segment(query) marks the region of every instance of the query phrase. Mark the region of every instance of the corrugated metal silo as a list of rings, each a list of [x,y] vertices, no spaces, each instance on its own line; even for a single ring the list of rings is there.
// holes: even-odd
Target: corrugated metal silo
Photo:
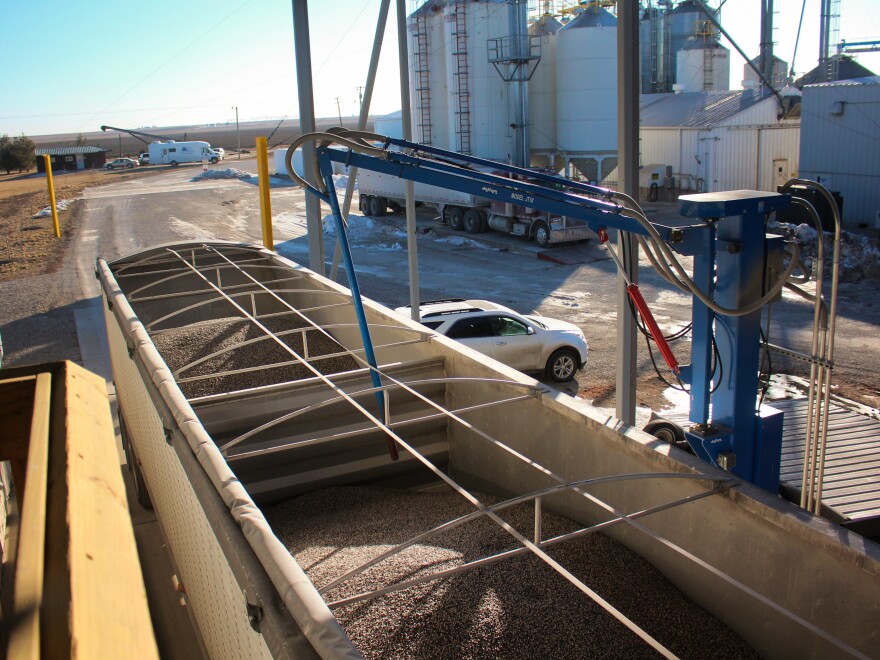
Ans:
[[[448,145],[451,150],[487,158],[506,160],[513,151],[513,137],[509,110],[507,85],[489,61],[488,40],[509,35],[509,8],[506,0],[449,0],[443,10],[447,40],[446,66],[449,103],[448,110]]]
[[[671,88],[667,50],[667,23],[665,10],[659,7],[647,7],[643,12],[640,21],[640,35],[641,93],[659,93],[668,92]]]
[[[616,18],[604,9],[591,6],[557,32],[556,43],[557,73],[557,142],[567,158],[590,179],[601,179],[616,165],[617,143],[617,123]]]
[[[489,61],[487,41],[508,36],[510,31],[508,0],[428,0],[416,6],[409,16],[410,50],[410,74],[412,83],[413,135],[417,141],[441,148],[482,157],[506,160],[512,152],[513,138],[506,84]]]
[[[669,54],[672,59],[682,50],[687,47],[689,39],[700,33],[702,25],[707,19],[703,10],[694,0],[685,0],[667,13],[667,28],[669,32]],[[669,63],[673,71],[675,70],[675,59]]]
[[[710,39],[706,41],[698,37],[689,40],[685,48],[677,52],[676,77],[676,84],[679,90],[685,92],[718,91],[727,91],[729,87],[730,63],[729,50]]]
[[[554,155],[557,151],[557,126],[556,33],[563,25],[551,15],[543,15],[529,29],[529,35],[540,36],[541,48],[541,59],[529,83],[530,139],[533,164],[552,167]]]
[[[411,13],[408,20],[408,32],[410,39],[409,75],[411,83],[412,133],[414,141],[442,148],[448,148],[449,127],[448,122],[450,93],[447,84],[446,60],[448,44],[443,9],[445,3],[440,0],[426,0]]]

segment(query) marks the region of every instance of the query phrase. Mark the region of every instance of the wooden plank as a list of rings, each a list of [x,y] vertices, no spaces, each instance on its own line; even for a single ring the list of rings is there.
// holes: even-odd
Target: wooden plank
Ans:
[[[44,561],[46,518],[46,495],[48,475],[49,434],[52,376],[48,373],[41,373],[36,376],[26,472],[26,487],[22,495],[20,484],[18,488],[21,504],[21,523],[14,583],[13,618],[15,622],[9,638],[8,657],[16,659],[40,658],[40,611],[42,604],[44,576]]]
[[[125,490],[116,449],[114,428],[103,379],[71,363],[67,363],[65,374],[65,399],[67,410],[67,424],[69,552],[71,595],[71,658],[158,658]]]

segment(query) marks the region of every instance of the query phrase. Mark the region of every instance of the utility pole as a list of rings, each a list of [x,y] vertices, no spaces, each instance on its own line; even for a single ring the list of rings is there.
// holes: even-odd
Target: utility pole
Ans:
[[[237,152],[238,150],[238,160],[242,159],[241,158],[241,141],[239,125],[239,120],[238,107],[234,106],[231,108],[235,110],[236,120],[237,143],[238,147]]]
[[[119,151],[119,157],[122,157],[122,133],[118,133]]]
[[[337,106],[339,121],[339,126],[341,127],[343,123],[342,121],[341,112],[340,101],[339,97],[335,97],[335,99]]]
[[[356,88],[358,92],[359,104],[359,112],[361,111],[360,110],[363,106],[363,93],[364,87],[362,86],[357,86]]]

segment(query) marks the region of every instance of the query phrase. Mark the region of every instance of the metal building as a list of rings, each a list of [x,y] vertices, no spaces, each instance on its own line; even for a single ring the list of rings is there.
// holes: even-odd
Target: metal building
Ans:
[[[808,85],[803,88],[800,176],[820,182],[829,189],[843,196],[843,224],[854,226],[880,227],[880,101],[880,75],[859,79]]]
[[[671,167],[673,180],[666,183],[676,190],[706,192],[743,189],[775,191],[777,187],[797,173],[800,138],[800,121],[796,111],[783,112],[782,104],[773,94],[755,90],[669,94],[644,94],[641,100],[641,164],[659,164]],[[788,108],[796,108],[799,92],[792,88],[782,91]]]
[[[75,146],[73,147],[59,147],[39,148],[35,149],[37,168],[38,173],[45,171],[41,156],[49,155],[53,171],[71,171],[100,168],[105,165],[107,149],[94,146]]]

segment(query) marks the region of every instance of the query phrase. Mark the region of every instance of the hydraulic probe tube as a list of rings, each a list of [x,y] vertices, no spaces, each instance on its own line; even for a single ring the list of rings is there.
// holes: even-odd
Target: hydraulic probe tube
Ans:
[[[623,266],[613,248],[609,243],[609,237],[607,229],[600,229],[598,233],[600,241],[604,245],[614,261],[619,271],[626,282],[626,290],[632,301],[645,322],[667,365],[677,376],[680,372],[680,367],[676,358],[652,314],[637,285],[630,281]]]
[[[382,388],[382,384],[378,371],[378,367],[368,326],[347,237],[346,227],[343,221],[331,172],[322,173],[327,190],[326,202],[330,205],[335,226],[347,272],[355,311],[363,341],[365,356],[370,366],[370,377],[376,390],[375,394],[381,415],[385,417],[385,423],[388,424],[386,395]],[[387,437],[389,457],[395,462],[399,458],[397,446],[393,438]]]

